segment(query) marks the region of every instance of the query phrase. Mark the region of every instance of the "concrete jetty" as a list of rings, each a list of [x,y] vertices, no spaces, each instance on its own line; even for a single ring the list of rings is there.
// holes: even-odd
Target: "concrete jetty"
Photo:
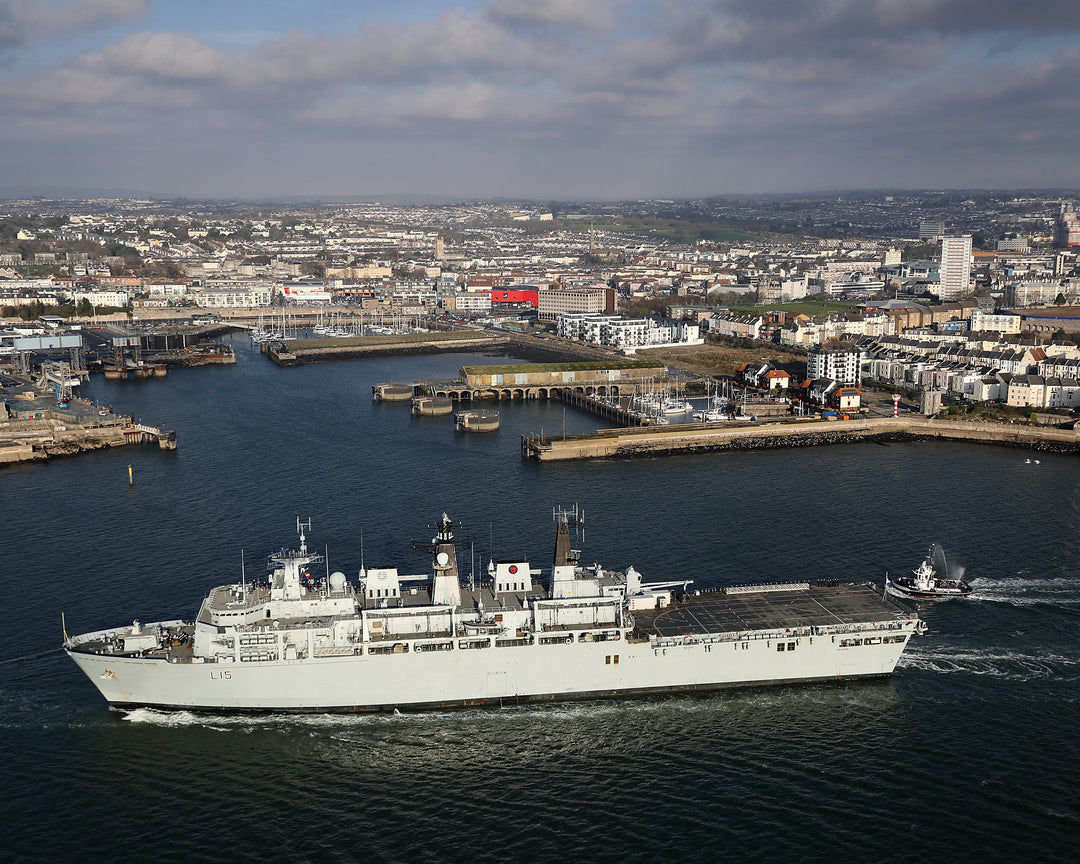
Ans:
[[[522,436],[522,456],[543,462],[598,458],[621,458],[759,449],[817,446],[865,441],[949,440],[994,444],[1050,452],[1073,453],[1080,451],[1080,440],[1075,430],[1012,424],[939,420],[920,416],[841,421],[815,420],[760,424],[689,424],[676,426],[614,429],[562,438],[536,435]]]
[[[135,444],[156,444],[161,450],[175,450],[177,446],[176,432],[137,422],[132,417],[113,414],[110,410],[96,408],[83,399],[73,399],[68,408],[53,407],[43,399],[23,392],[7,400],[0,400],[0,464],[30,461],[46,461],[52,458]]]
[[[27,461],[46,461],[52,458],[135,444],[154,443],[162,450],[176,450],[176,432],[133,422],[128,417],[88,426],[50,419],[12,420],[0,422],[0,464]]]
[[[262,352],[280,366],[295,366],[313,363],[364,358],[436,353],[481,351],[508,348],[511,342],[509,337],[484,331],[453,331],[431,333],[332,338],[274,340],[261,345]]]

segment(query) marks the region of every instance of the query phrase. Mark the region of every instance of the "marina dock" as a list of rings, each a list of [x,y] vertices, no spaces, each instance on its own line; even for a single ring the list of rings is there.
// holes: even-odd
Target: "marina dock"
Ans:
[[[812,420],[759,424],[685,424],[680,426],[613,429],[573,436],[558,437],[538,435],[521,436],[522,457],[543,462],[601,458],[624,458],[744,450],[817,446],[871,441],[952,440],[1001,445],[1048,452],[1073,453],[1080,451],[1080,438],[1075,430],[1024,425],[940,420],[921,417],[888,418],[841,421]]]

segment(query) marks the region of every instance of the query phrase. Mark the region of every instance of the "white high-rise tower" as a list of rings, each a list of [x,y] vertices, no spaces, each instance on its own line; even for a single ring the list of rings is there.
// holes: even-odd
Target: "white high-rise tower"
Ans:
[[[972,247],[972,239],[970,235],[948,236],[942,238],[939,297],[942,302],[957,301],[969,293]]]

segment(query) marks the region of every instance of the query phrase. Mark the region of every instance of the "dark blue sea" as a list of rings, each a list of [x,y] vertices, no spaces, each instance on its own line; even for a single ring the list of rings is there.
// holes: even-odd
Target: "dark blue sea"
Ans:
[[[557,403],[501,403],[502,428],[492,435],[455,434],[451,418],[411,418],[407,404],[372,403],[372,383],[453,377],[461,365],[505,362],[505,358],[463,355],[359,361],[279,369],[237,338],[237,366],[174,371],[165,380],[90,383],[88,396],[178,432],[178,452],[134,447],[0,470],[0,547],[4,569],[0,664],[0,860],[24,862],[558,862],[1013,862],[1077,860],[1080,839],[1080,459],[992,447],[930,443],[852,446],[542,466],[520,460],[520,434],[586,431],[604,424]],[[699,587],[773,579],[882,580],[885,569],[907,570],[937,541],[975,587],[975,598],[927,607],[928,635],[914,640],[891,680],[758,689],[711,694],[412,715],[239,718],[150,712],[114,713],[59,647],[63,611],[69,632],[194,614],[208,588],[260,570],[266,555],[294,541],[296,517],[311,518],[310,545],[328,550],[330,567],[354,576],[362,561],[424,572],[429,562],[409,542],[426,539],[445,510],[473,543],[478,569],[490,558],[527,554],[535,566],[549,566],[553,545],[552,506],[576,504],[586,511],[583,559],[622,569],[632,564],[649,579],[691,576]]]

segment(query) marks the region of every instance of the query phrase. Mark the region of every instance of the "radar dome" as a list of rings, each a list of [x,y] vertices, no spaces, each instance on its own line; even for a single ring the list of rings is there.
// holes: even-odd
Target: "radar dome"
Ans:
[[[330,587],[332,592],[340,592],[344,591],[346,584],[346,575],[338,570],[330,575]]]

